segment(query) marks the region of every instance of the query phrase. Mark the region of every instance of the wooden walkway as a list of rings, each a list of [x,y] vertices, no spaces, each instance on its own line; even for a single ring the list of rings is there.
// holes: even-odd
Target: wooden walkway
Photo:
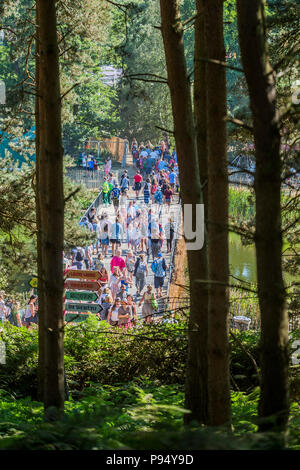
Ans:
[[[173,265],[174,250],[167,254],[167,242],[164,240],[161,252],[162,253],[167,265],[167,273],[164,284],[162,298],[158,299],[158,308],[157,315],[160,316],[165,311],[168,304],[168,297],[169,287]],[[180,227],[181,213],[181,206],[178,202],[178,197],[176,194],[175,196],[169,210],[166,205],[160,206],[161,217],[160,220],[164,229],[169,217],[172,217],[176,227]],[[110,222],[114,219],[115,213],[113,205],[105,206],[101,199],[97,209],[97,216],[100,216],[104,212],[108,214]],[[148,275],[146,281],[146,285],[151,284],[154,291],[154,275],[151,269],[151,264],[153,260],[151,253],[150,256],[146,257],[148,265]],[[137,201],[138,204],[144,204],[143,191],[142,189],[141,194],[137,200],[135,193],[130,187],[128,197],[128,201]],[[108,255],[104,260],[104,264],[109,273],[110,271],[110,262],[112,258],[112,253],[111,246],[109,246]],[[129,288],[128,293],[132,294],[135,302],[137,303],[142,298],[136,296],[135,279],[134,280],[133,286]],[[135,169],[131,166],[126,166],[131,184],[135,173]],[[128,250],[128,245],[124,239],[120,248],[122,252],[122,256],[125,257]],[[119,169],[113,173],[119,182],[123,170]],[[148,207],[158,211],[158,205],[150,202]],[[138,314],[141,315],[141,308],[138,308]],[[173,245],[177,242],[174,240]]]

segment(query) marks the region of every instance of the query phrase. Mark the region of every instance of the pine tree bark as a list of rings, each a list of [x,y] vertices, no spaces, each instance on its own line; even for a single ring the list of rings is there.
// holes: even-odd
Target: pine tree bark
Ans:
[[[40,47],[39,32],[39,3],[36,1],[36,17],[35,68],[35,88],[36,92],[35,101],[35,141],[36,163],[35,194],[36,217],[37,235],[37,263],[38,285],[38,304],[39,326],[38,334],[39,340],[38,375],[38,386],[37,395],[39,401],[43,401],[44,397],[43,395],[44,385],[43,373],[44,369],[44,340],[43,336],[44,330],[44,301],[43,296],[44,292],[43,285],[43,274],[42,269],[43,265],[42,256],[43,252],[42,247],[42,227],[40,206],[41,188],[43,186],[40,181],[41,180],[40,169],[40,141],[43,136],[41,136],[42,131],[40,111],[40,101],[39,97],[40,91],[40,83],[39,79],[40,75],[40,69],[39,65],[40,55],[39,45]]]
[[[174,124],[174,131],[180,174],[180,181],[183,206],[191,203],[195,212],[196,204],[202,204],[202,201],[195,131],[190,84],[187,72],[184,50],[183,37],[183,28],[180,16],[180,0],[160,0],[162,27],[162,34],[164,45]],[[199,280],[202,274],[202,269],[200,265],[202,258],[201,250],[187,250],[190,287],[190,306],[188,362],[187,363],[186,396],[185,400],[187,408],[191,410],[190,418],[203,422],[206,408],[206,396],[202,388],[203,379],[198,375],[203,373],[200,354],[202,346],[200,343],[201,339],[201,299],[199,295]]]
[[[202,424],[208,424],[208,391],[207,387],[208,381],[208,282],[200,282],[198,285],[199,309],[195,310],[190,317],[190,330],[196,330],[195,333],[190,333],[189,339],[188,356],[188,363],[186,381],[185,407],[192,412],[185,415],[185,421],[188,422],[195,420]],[[202,59],[206,57],[204,19],[204,9],[203,0],[196,0],[196,10],[197,16],[195,22],[194,70],[194,113],[197,149],[200,178],[204,208],[204,222],[206,227],[208,201],[207,198],[207,149],[206,126],[206,63]],[[204,245],[199,254],[199,280],[208,281],[208,257],[206,232],[205,234]]]
[[[229,367],[228,312],[228,281],[229,277],[228,252],[228,185],[226,139],[226,79],[224,67],[207,61],[206,65],[207,101],[207,134],[208,168],[208,258],[209,292],[208,337],[208,383],[209,405],[209,419],[211,425],[222,425],[229,424],[231,417]],[[206,51],[207,58],[225,62],[225,52],[223,32],[223,0],[204,0]]]
[[[43,393],[45,410],[47,419],[57,419],[63,410],[64,402],[64,372],[63,339],[63,268],[62,261],[64,226],[63,162],[63,155],[61,129],[61,105],[59,71],[59,55],[58,51],[55,0],[38,0],[39,7],[40,29],[39,35],[40,45],[39,79],[40,101],[40,142],[39,147],[40,157],[39,164],[40,186],[40,216],[42,228],[42,263],[44,314],[43,323],[39,326],[44,329],[43,335],[44,343],[44,366],[43,375],[44,389]]]
[[[285,291],[282,272],[282,239],[280,195],[281,191],[281,172],[279,120],[276,104],[275,76],[269,61],[265,23],[265,0],[237,0],[238,23],[239,39],[243,66],[248,87],[253,120],[256,161],[255,181],[254,185],[256,197],[256,232],[255,236],[258,290],[261,318],[261,393],[259,407],[259,414],[261,418],[260,430],[284,428],[287,423],[289,411],[288,372],[288,320]]]

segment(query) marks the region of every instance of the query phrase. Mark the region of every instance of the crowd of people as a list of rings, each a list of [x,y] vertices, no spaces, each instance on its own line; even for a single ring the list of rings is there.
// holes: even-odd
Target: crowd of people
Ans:
[[[81,219],[80,224],[96,234],[94,243],[86,247],[77,246],[68,254],[63,253],[64,269],[95,270],[100,272],[98,302],[103,309],[98,315],[101,320],[107,321],[110,325],[128,329],[137,324],[138,316],[137,311],[141,307],[141,315],[147,324],[151,323],[154,314],[158,307],[158,301],[163,295],[163,288],[168,267],[162,251],[165,245],[167,253],[171,252],[174,240],[175,226],[170,210],[172,198],[180,192],[176,152],[171,152],[164,140],[160,146],[155,147],[148,141],[145,146],[142,142],[139,146],[134,138],[131,148],[135,170],[134,176],[130,178],[126,168],[122,173],[119,181],[111,170],[111,162],[107,161],[105,165],[105,174],[102,191],[104,209],[98,211],[93,206],[86,216]],[[8,321],[17,326],[29,326],[38,322],[38,297],[32,294],[25,308],[21,309],[19,304],[9,299],[5,301],[3,294],[0,298],[0,321]],[[163,206],[168,211],[165,219],[161,215]],[[149,274],[153,274],[153,282],[149,284]],[[112,206],[114,210],[107,210]]]
[[[37,295],[31,295],[24,308],[20,302],[15,300],[9,296],[5,296],[5,292],[0,292],[0,323],[8,322],[13,325],[19,327],[23,326],[30,327],[31,324],[38,324],[38,299]]]
[[[99,270],[101,275],[100,281],[101,287],[98,300],[103,309],[99,317],[114,326],[129,328],[137,322],[137,309],[142,307],[141,314],[147,324],[151,322],[158,305],[158,300],[163,296],[163,288],[168,267],[162,252],[165,243],[167,253],[171,252],[174,240],[175,226],[173,218],[169,212],[173,196],[180,193],[177,158],[175,150],[171,153],[168,143],[162,141],[159,146],[154,147],[150,142],[138,145],[136,139],[132,141],[131,150],[135,174],[130,177],[128,170],[124,169],[118,179],[113,172],[110,159],[106,161],[104,169],[105,174],[102,186],[103,209],[97,212],[94,206],[80,223],[96,233],[96,240],[93,245],[86,247],[77,247],[73,251],[72,260],[68,263],[78,269]],[[153,274],[153,282],[148,284],[149,274]],[[161,216],[162,208],[166,208],[166,217]],[[124,244],[126,249],[122,255]]]
[[[112,326],[116,325],[116,311],[121,305],[119,325],[127,328],[135,324],[137,317],[136,308],[142,306],[142,316],[147,323],[151,322],[153,314],[157,308],[157,299],[162,297],[164,284],[167,273],[167,264],[162,251],[165,242],[167,253],[171,251],[174,240],[175,230],[175,225],[172,217],[168,217],[164,225],[158,215],[161,215],[152,208],[141,207],[138,200],[130,200],[124,208],[125,212],[121,211],[121,207],[110,215],[105,210],[96,215],[96,209],[92,207],[88,216],[90,230],[94,231],[96,235],[95,243],[86,247],[76,247],[73,251],[71,259],[64,259],[66,269],[79,269],[96,270],[100,272],[99,282],[101,287],[98,293],[98,301],[103,308],[100,316],[101,320],[107,320]],[[153,285],[147,283],[148,273],[153,273]],[[128,292],[135,286],[135,294]],[[122,256],[122,247],[126,247]],[[127,313],[125,318],[124,308]]]

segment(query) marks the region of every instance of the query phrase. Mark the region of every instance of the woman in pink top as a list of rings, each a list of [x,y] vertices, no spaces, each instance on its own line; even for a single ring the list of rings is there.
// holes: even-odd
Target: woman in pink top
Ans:
[[[122,272],[125,267],[125,262],[123,258],[121,256],[121,251],[117,249],[116,254],[112,259],[110,263],[111,267],[111,271],[113,274],[114,267],[118,267]]]

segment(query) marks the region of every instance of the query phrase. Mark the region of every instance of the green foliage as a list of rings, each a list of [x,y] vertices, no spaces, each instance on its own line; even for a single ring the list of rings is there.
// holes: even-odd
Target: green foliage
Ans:
[[[184,399],[183,387],[176,385],[164,385],[146,380],[138,380],[117,386],[107,386],[92,384],[81,396],[79,402],[71,398],[65,405],[65,414],[61,422],[44,424],[41,404],[27,399],[16,400],[2,392],[0,406],[0,449],[39,450],[69,450],[134,449],[138,450],[149,449],[172,449],[177,448],[189,450],[194,449],[277,449],[282,445],[274,435],[257,434],[256,414],[259,392],[257,388],[252,394],[247,396],[239,392],[232,393],[233,433],[229,433],[224,429],[217,430],[205,427],[199,428],[195,423],[188,427],[183,427],[183,417],[186,412],[183,407]],[[299,424],[299,405],[293,403],[291,410],[290,433],[286,448],[299,449],[299,435],[297,431]]]
[[[255,206],[254,191],[246,189],[242,186],[229,186],[229,215],[233,221],[239,224],[249,224],[253,226],[255,217]]]
[[[0,262],[1,266],[0,283],[0,288],[7,292],[20,293],[19,280],[24,274],[31,275],[36,274],[36,234],[35,193],[34,189],[35,181],[35,167],[24,163],[20,169],[10,158],[0,159]],[[64,190],[67,201],[65,207],[65,247],[68,248],[93,242],[95,238],[95,233],[91,233],[78,225],[80,217],[96,197],[94,192],[88,190],[83,186],[78,187],[65,176],[64,185]]]
[[[187,349],[187,324],[183,323],[175,325],[169,324],[146,327],[141,324],[127,333],[123,330],[110,328],[107,323],[98,321],[93,315],[88,321],[73,325],[67,325],[65,333],[65,363],[67,379],[70,391],[74,397],[80,397],[82,392],[90,382],[109,385],[114,385],[139,379],[145,379],[166,385],[179,384],[184,384],[185,380],[186,355]],[[0,340],[5,341],[7,354],[7,363],[0,368],[0,388],[18,397],[30,396],[36,398],[37,352],[38,333],[36,329],[30,330],[14,327],[7,323],[0,335]],[[231,355],[230,360],[230,367],[233,389],[237,391],[251,392],[258,384],[257,372],[253,364],[252,357],[259,367],[259,333],[251,331],[235,332],[238,342],[230,336]],[[298,368],[293,371],[293,396],[297,398],[299,391],[299,384],[296,379]],[[291,335],[291,342],[297,339],[297,331]]]
[[[6,390],[8,393],[16,398],[20,396],[25,397],[29,396],[34,398],[36,397],[37,381],[38,339],[37,329],[29,330],[26,328],[17,328],[7,323],[5,328],[0,331],[0,339],[6,344],[6,363],[0,367],[0,389]]]
[[[1,333],[0,339],[5,342],[7,361],[0,369],[0,449],[62,450],[67,449],[236,449],[269,449],[283,446],[274,435],[258,434],[257,410],[259,394],[257,377],[249,354],[259,362],[258,333],[244,332],[235,333],[243,348],[231,337],[231,375],[240,389],[232,392],[233,435],[221,429],[200,428],[194,423],[187,428],[183,426],[184,406],[184,374],[186,355],[186,325],[169,325],[134,329],[129,333],[111,328],[92,317],[88,322],[66,327],[65,364],[71,399],[65,403],[65,414],[61,422],[53,424],[43,423],[43,410],[41,404],[36,401],[37,331],[5,325]],[[299,405],[295,401],[291,406],[291,415],[287,448],[299,449]],[[292,372],[292,400],[299,400],[299,369]],[[291,342],[298,338],[299,333],[295,332],[291,338]],[[251,392],[246,394],[240,390]]]
[[[106,322],[99,322],[92,316],[89,321],[73,327],[69,326],[66,331],[65,344],[65,352],[67,356],[67,372],[76,387],[81,389],[87,381],[110,384],[129,381],[137,377],[146,376],[151,379],[167,384],[184,382],[185,361],[187,344],[184,326],[173,325],[141,326],[128,334],[121,330],[111,329]]]

